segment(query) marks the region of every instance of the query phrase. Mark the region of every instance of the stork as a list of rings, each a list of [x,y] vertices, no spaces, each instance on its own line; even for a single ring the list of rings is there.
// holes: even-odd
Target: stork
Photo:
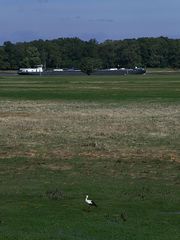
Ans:
[[[88,199],[88,195],[86,195],[85,202],[90,206],[92,206],[97,207],[96,203],[92,200]]]

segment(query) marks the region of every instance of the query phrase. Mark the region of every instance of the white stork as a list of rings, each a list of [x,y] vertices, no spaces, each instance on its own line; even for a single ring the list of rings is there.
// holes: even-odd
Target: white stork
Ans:
[[[92,200],[90,200],[88,199],[88,195],[86,195],[85,202],[90,206],[92,206],[97,207],[96,203]]]

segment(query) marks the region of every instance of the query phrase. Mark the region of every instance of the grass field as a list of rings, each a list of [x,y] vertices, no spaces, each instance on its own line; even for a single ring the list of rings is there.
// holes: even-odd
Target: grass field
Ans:
[[[51,77],[0,77],[0,209],[0,240],[60,240],[120,240],[179,240],[180,236],[180,95],[180,75],[176,74],[160,75],[129,76]],[[89,208],[84,202],[86,193],[97,203],[98,208]]]

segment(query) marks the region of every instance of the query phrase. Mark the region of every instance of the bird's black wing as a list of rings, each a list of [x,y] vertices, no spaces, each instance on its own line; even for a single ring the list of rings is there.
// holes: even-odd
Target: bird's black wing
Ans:
[[[98,207],[97,206],[97,205],[93,200],[92,202],[92,206]]]

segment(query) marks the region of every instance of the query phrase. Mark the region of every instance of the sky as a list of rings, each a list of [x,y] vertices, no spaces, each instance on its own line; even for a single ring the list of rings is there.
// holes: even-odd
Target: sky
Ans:
[[[88,40],[94,38],[101,42],[110,39],[114,40],[130,38],[149,37],[156,37],[163,36],[171,38],[180,38],[180,0],[97,0],[0,0],[0,44],[6,41],[17,42],[28,41],[42,39],[52,39],[64,37],[78,37],[84,40]]]

